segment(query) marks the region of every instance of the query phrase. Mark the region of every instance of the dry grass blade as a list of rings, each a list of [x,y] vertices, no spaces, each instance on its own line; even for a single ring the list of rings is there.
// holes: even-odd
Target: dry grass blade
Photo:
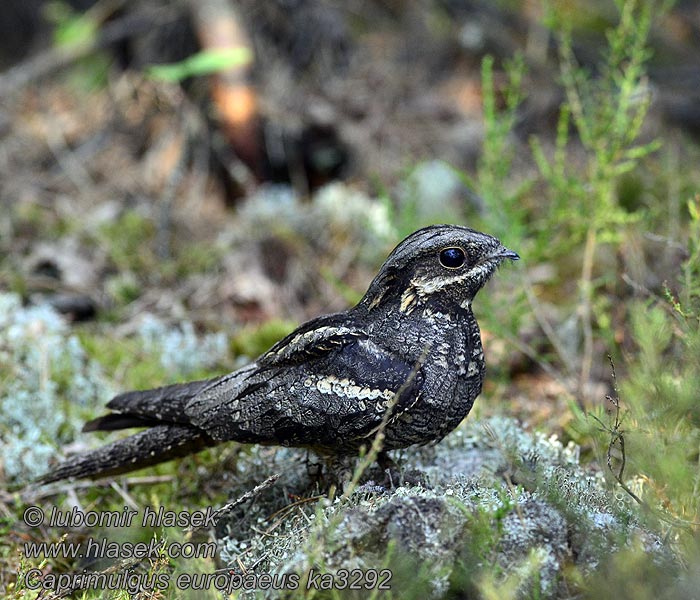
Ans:
[[[217,509],[213,514],[214,521],[217,522],[224,516],[232,511],[237,506],[253,498],[276,483],[281,475],[279,474],[274,474],[258,485],[238,498],[235,502],[230,502]],[[190,527],[184,530],[186,534],[199,530],[202,526]]]
[[[377,458],[382,450],[385,437],[385,429],[393,415],[394,409],[398,402],[401,395],[412,383],[418,371],[424,363],[431,348],[430,344],[427,344],[408,376],[402,385],[394,394],[388,404],[381,421],[375,430],[375,434],[371,445],[366,453],[359,462],[351,480],[343,492],[342,498],[346,499],[353,493],[357,486],[362,475],[366,470]]]

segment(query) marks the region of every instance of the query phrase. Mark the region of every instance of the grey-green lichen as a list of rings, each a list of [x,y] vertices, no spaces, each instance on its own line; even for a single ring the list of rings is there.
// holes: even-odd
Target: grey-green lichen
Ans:
[[[64,318],[47,305],[23,306],[19,296],[12,294],[0,294],[0,444],[0,471],[6,481],[17,482],[29,480],[47,471],[51,460],[62,454],[65,445],[75,441],[84,421],[94,416],[115,392],[103,366],[90,355]],[[156,363],[173,378],[185,378],[209,365],[225,361],[228,351],[227,339],[223,334],[196,335],[192,324],[186,323],[179,327],[168,326],[154,317],[145,315],[136,331],[136,346],[143,355]],[[101,443],[95,438],[91,439],[96,444]]]
[[[55,455],[58,446],[71,440],[82,424],[81,409],[96,402],[108,389],[98,364],[88,359],[77,337],[71,334],[67,325],[60,315],[47,306],[23,307],[18,296],[10,294],[0,294],[0,414],[0,466],[8,480],[24,479],[36,476],[46,470],[50,458]]]
[[[404,451],[401,457],[406,480],[394,487],[376,483],[382,475],[376,468],[370,475],[376,478],[363,484],[348,498],[291,504],[290,495],[309,484],[303,455],[290,450],[264,450],[263,460],[253,450],[244,469],[251,473],[262,467],[283,473],[276,487],[233,516],[220,531],[221,557],[234,569],[247,568],[266,573],[307,573],[313,569],[331,573],[341,569],[394,569],[393,588],[397,597],[443,596],[453,587],[462,589],[471,582],[492,576],[495,584],[510,583],[514,597],[563,597],[564,571],[573,565],[584,575],[593,571],[605,557],[633,543],[641,543],[647,552],[673,566],[673,556],[656,534],[640,526],[633,500],[613,494],[600,472],[579,466],[578,449],[574,444],[563,445],[554,437],[527,431],[513,419],[492,418],[482,421],[470,420],[438,445]],[[233,494],[244,491],[245,482],[239,480]],[[418,580],[430,582],[427,590],[418,585]]]

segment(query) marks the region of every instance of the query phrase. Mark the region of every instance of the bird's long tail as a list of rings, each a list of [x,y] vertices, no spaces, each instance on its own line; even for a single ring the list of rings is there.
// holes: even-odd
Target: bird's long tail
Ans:
[[[216,443],[205,431],[190,424],[185,411],[186,402],[216,380],[209,380],[168,386],[152,390],[129,392],[115,397],[107,406],[115,411],[86,423],[82,431],[109,431],[137,427],[148,428],[83,455],[70,458],[48,473],[40,477],[36,482],[43,484],[69,478],[92,478],[117,475],[198,452]]]
[[[112,476],[149,466],[198,452],[214,444],[213,440],[202,431],[194,427],[177,425],[158,425],[99,448],[84,455],[70,458],[50,472],[40,477],[36,482],[43,484],[69,478],[90,478]]]

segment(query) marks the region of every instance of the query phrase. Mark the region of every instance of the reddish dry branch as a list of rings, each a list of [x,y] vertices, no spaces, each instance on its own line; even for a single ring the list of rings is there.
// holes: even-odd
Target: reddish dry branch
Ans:
[[[258,131],[260,126],[257,93],[249,81],[252,62],[234,66],[219,72],[211,77],[211,95],[222,130],[237,155],[254,173],[259,174],[261,154]],[[190,4],[194,23],[199,41],[203,50],[237,48],[246,48],[253,54],[253,49],[250,39],[241,23],[240,15],[233,4],[224,0],[193,0]]]

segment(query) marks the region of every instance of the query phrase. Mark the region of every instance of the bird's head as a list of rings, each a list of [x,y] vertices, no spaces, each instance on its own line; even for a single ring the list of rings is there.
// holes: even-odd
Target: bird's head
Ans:
[[[401,242],[391,253],[370,286],[360,304],[370,311],[378,307],[393,304],[403,313],[410,314],[419,306],[427,305],[437,310],[446,311],[469,308],[474,297],[496,270],[500,263],[507,259],[518,260],[518,254],[506,248],[494,237],[465,227],[453,225],[434,225],[416,231]]]

